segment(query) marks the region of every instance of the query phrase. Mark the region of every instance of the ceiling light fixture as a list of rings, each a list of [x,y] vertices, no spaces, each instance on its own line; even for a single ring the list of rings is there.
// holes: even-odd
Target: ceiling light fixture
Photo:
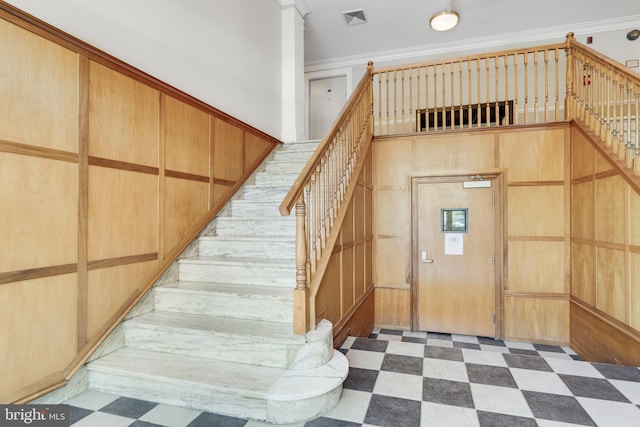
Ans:
[[[459,14],[456,12],[451,10],[450,5],[450,0],[449,0],[448,4],[447,9],[436,14],[432,16],[429,22],[430,27],[436,31],[447,31],[455,27],[459,20]]]

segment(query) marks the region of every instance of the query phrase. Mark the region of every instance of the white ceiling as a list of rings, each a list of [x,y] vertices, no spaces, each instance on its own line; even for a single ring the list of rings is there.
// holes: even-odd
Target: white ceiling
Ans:
[[[630,26],[629,30],[640,24],[640,0],[451,0],[451,9],[460,13],[460,21],[457,27],[450,31],[440,33],[428,28],[428,21],[433,14],[447,8],[447,0],[306,0],[312,12],[305,16],[305,62],[307,67],[327,63],[344,61],[353,57],[374,59],[394,51],[428,51],[433,48],[481,41],[492,41],[519,41],[541,32],[562,42],[567,31],[579,32],[573,28],[589,31],[596,29],[620,29]],[[369,22],[353,26],[346,25],[342,12],[363,9]]]

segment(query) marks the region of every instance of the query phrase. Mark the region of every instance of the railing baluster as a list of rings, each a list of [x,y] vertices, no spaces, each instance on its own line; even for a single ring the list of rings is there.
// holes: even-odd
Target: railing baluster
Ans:
[[[632,168],[633,157],[631,137],[631,115],[632,111],[631,106],[633,98],[634,99],[633,95],[631,82],[627,82],[627,107],[626,122],[627,126],[626,139],[626,151],[625,149],[626,157],[626,164],[628,168]]]
[[[422,109],[422,105],[420,101],[421,85],[421,73],[422,67],[418,67],[417,74],[417,81],[416,85],[417,87],[417,107],[415,112],[416,114],[416,127],[415,132],[420,132],[421,130],[421,113],[420,115],[418,111]],[[426,109],[425,111],[425,117],[426,115]]]
[[[445,89],[447,86],[445,75],[445,65],[447,64],[442,64],[442,129],[445,130],[447,129],[447,99],[445,96]]]
[[[511,110],[510,112],[509,97],[509,67],[508,69],[509,61],[509,56],[505,55],[503,58],[504,64],[504,80],[505,102],[505,117],[506,125],[512,124],[510,118]]]
[[[481,71],[480,63],[481,59],[479,57],[476,61],[477,71],[477,118],[476,127],[480,127],[481,125],[481,102],[482,98],[481,93]]]
[[[605,141],[605,145],[609,148],[611,148],[612,140],[611,136],[612,132],[611,119],[611,83],[611,69],[607,67],[605,78],[605,93],[604,98],[606,106],[605,113],[604,129],[605,134],[603,136]]]
[[[496,125],[501,126],[500,120],[499,107],[499,99],[500,101],[499,92],[499,57],[495,55],[494,59],[495,75],[495,86],[494,109],[496,120]]]
[[[486,114],[486,124],[488,127],[491,126],[490,115],[490,105],[489,100],[490,100],[489,67],[490,57],[486,57],[485,60],[485,96],[487,101],[485,106]]]
[[[459,77],[459,125],[460,129],[464,128],[463,115],[463,108],[464,103],[463,98],[463,69],[462,62],[457,62],[458,65]]]
[[[528,58],[529,52],[525,52],[524,57],[523,70],[524,68],[524,124],[528,124],[528,113],[529,115],[528,108]]]
[[[450,84],[450,93],[449,97],[450,103],[450,117],[451,129],[455,128],[454,110],[455,106],[455,91],[454,86],[455,88],[454,75],[454,62],[449,62],[449,68],[450,74],[449,72]]]
[[[467,127],[470,128],[472,127],[472,80],[471,59],[467,61],[467,71],[468,79],[467,77],[468,93],[468,106],[467,123]]]
[[[409,70],[408,68],[409,74],[409,97],[408,114],[408,121],[409,119],[408,127],[410,133],[412,128],[413,122],[413,117],[412,112],[414,108],[413,107],[413,70],[411,67]],[[404,125],[403,128],[404,130]]]
[[[386,83],[385,87],[386,93],[386,128],[387,134],[391,134],[390,123],[389,102],[389,71],[385,72],[386,78]]]
[[[634,160],[633,158],[634,166],[634,175],[640,176],[640,131],[639,127],[640,113],[640,90],[637,80],[634,86],[636,91],[635,100],[635,116],[634,127],[635,141]]]
[[[559,89],[559,50],[557,47],[554,51],[555,71],[554,83],[555,89],[555,113],[554,115],[555,121],[561,121],[560,114]]]
[[[549,121],[549,80],[549,68],[548,70],[549,65],[548,50],[544,50],[544,72],[545,70],[544,79],[544,87],[545,91],[544,98],[544,123],[548,123]]]
[[[533,53],[534,67],[533,65],[534,70],[533,75],[534,73],[534,108],[533,123],[538,123],[538,116],[539,94],[539,83],[538,85],[539,76],[538,78],[539,72],[538,51],[534,49]]]
[[[519,124],[519,107],[518,84],[518,66],[520,54],[516,54],[514,57],[514,114],[513,112],[514,120],[514,124]]]

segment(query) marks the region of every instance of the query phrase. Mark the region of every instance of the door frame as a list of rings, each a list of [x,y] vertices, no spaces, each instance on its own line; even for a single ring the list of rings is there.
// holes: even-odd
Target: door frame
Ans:
[[[411,247],[410,270],[410,326],[412,331],[417,331],[419,323],[418,301],[419,295],[419,287],[418,266],[420,262],[418,243],[418,185],[423,184],[448,183],[456,182],[473,181],[475,177],[479,176],[493,181],[495,199],[494,218],[496,264],[495,269],[495,319],[494,334],[496,339],[501,339],[503,335],[503,290],[507,275],[507,245],[506,238],[507,234],[505,169],[491,169],[490,170],[458,171],[445,174],[411,176]]]
[[[346,97],[347,102],[353,91],[352,70],[351,68],[341,68],[339,69],[334,69],[315,71],[311,71],[305,72],[304,78],[305,94],[305,135],[308,140],[310,134],[310,81],[336,77],[346,76]]]

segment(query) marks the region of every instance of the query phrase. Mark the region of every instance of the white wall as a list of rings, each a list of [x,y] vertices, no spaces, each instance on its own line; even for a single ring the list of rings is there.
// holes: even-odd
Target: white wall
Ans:
[[[278,0],[20,0],[7,0],[13,5],[62,30],[185,92],[275,137],[280,138],[282,118],[281,87],[281,9]]]

